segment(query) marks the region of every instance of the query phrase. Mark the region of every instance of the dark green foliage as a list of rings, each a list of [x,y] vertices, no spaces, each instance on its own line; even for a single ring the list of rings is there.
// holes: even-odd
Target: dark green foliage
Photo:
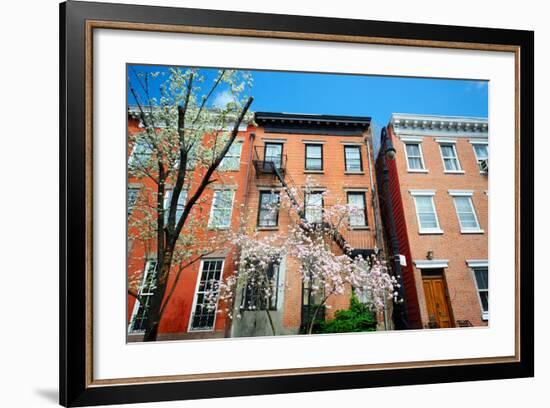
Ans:
[[[363,304],[359,302],[355,295],[352,295],[349,309],[336,311],[334,319],[321,323],[318,333],[341,333],[356,332],[375,331],[377,323],[376,319],[372,312]]]

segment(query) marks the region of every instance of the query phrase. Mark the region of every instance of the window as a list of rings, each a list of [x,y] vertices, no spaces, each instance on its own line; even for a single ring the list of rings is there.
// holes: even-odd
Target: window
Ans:
[[[175,223],[177,224],[183,213],[187,199],[187,190],[181,190],[178,200],[176,208],[176,214]],[[164,199],[164,206],[163,204],[164,212],[164,221],[167,225],[169,214],[170,205],[172,197],[173,190],[170,189],[166,191]]]
[[[306,158],[305,167],[306,170],[312,170],[323,171],[323,146],[320,144],[306,144],[305,147]]]
[[[424,164],[421,149],[420,143],[406,143],[405,148],[407,160],[408,170],[411,171],[424,170]]]
[[[414,198],[416,208],[417,218],[419,226],[419,233],[423,234],[436,233],[444,233],[440,228],[437,216],[433,199],[434,192],[421,192],[411,192]]]
[[[262,191],[260,193],[258,216],[258,227],[275,227],[278,225],[279,205],[280,194],[278,192]]]
[[[306,219],[309,223],[313,223],[318,224],[323,222],[323,192],[311,192],[305,194],[305,215]]]
[[[310,323],[314,320],[317,325],[325,320],[325,311],[326,307],[321,305],[325,296],[325,287],[319,278],[312,277],[310,273],[309,279],[304,280],[302,286],[302,307],[301,316],[302,330],[306,330]]]
[[[482,318],[487,321],[489,317],[489,299],[488,276],[488,266],[477,266],[472,268],[474,275],[479,296],[480,304],[482,312]]]
[[[202,260],[201,267],[200,277],[196,291],[190,324],[190,330],[203,330],[208,331],[213,329],[215,321],[217,300],[215,305],[210,299],[217,297],[224,261],[223,259],[215,259],[211,260]]]
[[[234,141],[230,147],[228,151],[222,160],[219,166],[219,170],[239,170],[240,166],[240,159],[242,146],[242,142],[238,142]]]
[[[246,287],[244,289],[243,301],[241,305],[241,309],[248,310],[277,310],[277,298],[279,283],[280,262],[271,262],[263,271],[259,271],[259,276],[255,276],[250,279],[254,281],[254,284],[247,283]]]
[[[361,147],[359,146],[344,146],[345,156],[345,172],[362,172]]]
[[[454,143],[441,143],[440,146],[442,157],[443,159],[445,172],[461,172],[461,168],[457,156],[456,147]]]
[[[367,213],[365,192],[347,192],[347,198],[348,204],[356,209],[350,216],[349,222],[351,227],[363,227],[368,225],[367,218]]]
[[[280,143],[265,143],[264,150],[264,167],[266,171],[272,171],[274,166],[276,169],[282,168],[282,153],[283,145]]]
[[[488,171],[488,146],[487,144],[475,143],[473,146],[478,165],[481,173],[487,173]]]
[[[128,215],[130,215],[135,205],[136,204],[140,189],[138,188],[130,188],[128,189],[127,202],[127,207]]]
[[[149,143],[144,140],[137,139],[135,143],[131,156],[129,160],[129,165],[134,167],[143,168],[147,167],[153,152],[152,147]]]
[[[461,232],[481,232],[477,217],[474,210],[472,201],[470,196],[462,195],[457,195],[451,192],[452,195],[455,195],[454,200],[456,211],[461,229]]]
[[[231,223],[231,218],[234,190],[217,190],[214,192],[212,206],[208,226],[214,228],[229,228]]]
[[[156,287],[157,273],[157,260],[148,260],[145,267],[141,285],[138,294],[139,300],[136,300],[135,304],[129,329],[129,333],[143,333],[145,330],[148,317],[148,312],[153,292]]]

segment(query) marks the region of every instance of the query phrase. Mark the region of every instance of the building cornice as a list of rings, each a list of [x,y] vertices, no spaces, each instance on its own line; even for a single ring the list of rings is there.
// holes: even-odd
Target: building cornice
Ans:
[[[371,117],[332,115],[301,114],[278,112],[256,112],[254,116],[256,122],[259,126],[263,127],[266,133],[312,134],[344,136],[362,136],[364,132],[368,131],[370,127],[371,121]]]
[[[480,139],[488,139],[488,118],[453,116],[446,116],[424,115],[394,113],[391,118],[390,123],[396,136],[437,137],[464,137]]]

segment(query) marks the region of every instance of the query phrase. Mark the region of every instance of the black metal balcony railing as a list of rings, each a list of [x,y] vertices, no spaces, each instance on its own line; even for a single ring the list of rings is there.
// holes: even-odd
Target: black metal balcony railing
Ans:
[[[283,154],[276,154],[270,153],[266,154],[265,146],[259,145],[254,147],[254,151],[253,164],[255,168],[257,175],[262,174],[271,174],[276,175],[277,172],[284,174],[287,160],[287,156]]]

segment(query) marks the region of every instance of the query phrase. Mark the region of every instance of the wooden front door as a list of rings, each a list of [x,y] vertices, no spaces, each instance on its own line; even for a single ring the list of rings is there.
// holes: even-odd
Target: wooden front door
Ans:
[[[431,327],[448,328],[453,326],[451,315],[450,307],[447,299],[445,282],[442,275],[431,275],[429,276],[423,276],[423,286],[428,313],[428,317]]]

